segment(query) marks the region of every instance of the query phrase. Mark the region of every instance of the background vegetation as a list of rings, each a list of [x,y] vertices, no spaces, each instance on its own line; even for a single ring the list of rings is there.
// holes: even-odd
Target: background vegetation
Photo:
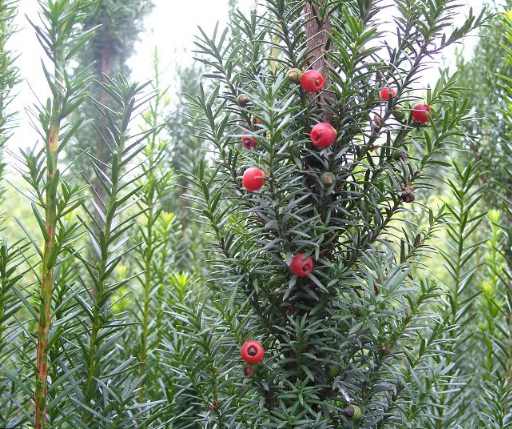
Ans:
[[[14,149],[10,143],[18,125],[11,103],[20,80],[12,38],[17,1],[0,0],[0,299],[0,428],[344,428],[501,429],[512,427],[512,144],[512,3],[491,4],[479,15],[457,20],[460,6],[454,0],[332,1],[268,0],[244,13],[230,0],[227,28],[197,32],[194,64],[176,64],[175,87],[169,88],[157,48],[153,52],[153,73],[144,84],[131,81],[127,60],[153,6],[151,1],[75,0],[39,0],[39,18],[30,25],[46,55],[41,68],[50,96],[27,107],[39,139],[24,150]],[[480,34],[473,56],[443,71],[433,88],[423,85],[432,61],[470,35]],[[311,143],[310,132],[315,123],[331,123],[338,133],[333,145],[323,150]],[[325,81],[325,91],[308,93],[289,71],[317,69]],[[239,351],[246,340],[258,340],[265,349],[265,359],[255,366],[243,362]],[[260,191],[248,192],[241,183],[245,170],[258,166],[267,177]],[[301,278],[289,269],[294,256],[303,253],[312,258],[313,272]],[[427,122],[412,114],[417,103],[427,103],[432,110]],[[380,89],[390,86],[396,93],[382,98]],[[257,145],[250,151],[241,144],[249,137]]]

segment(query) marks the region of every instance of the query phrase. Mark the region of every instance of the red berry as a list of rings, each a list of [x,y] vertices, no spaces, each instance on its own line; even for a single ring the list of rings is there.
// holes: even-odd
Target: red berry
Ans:
[[[336,130],[328,123],[317,123],[312,129],[310,136],[313,144],[319,147],[327,147],[331,145],[335,141],[336,137]]]
[[[248,150],[249,150],[257,146],[258,143],[257,142],[253,137],[249,136],[246,136],[242,137],[242,145]]]
[[[417,104],[413,109],[412,113],[412,117],[414,121],[424,124],[429,122],[429,115],[431,114],[431,110],[429,106],[426,104]]]
[[[393,88],[389,87],[382,87],[379,92],[381,100],[386,101],[388,101],[390,93],[392,97],[396,97],[396,92]]]
[[[302,88],[306,91],[314,93],[320,92],[323,88],[324,84],[324,80],[321,74],[316,70],[308,70],[302,74],[301,81]]]
[[[251,364],[256,364],[263,360],[265,351],[261,343],[257,341],[253,340],[249,340],[244,343],[240,351],[240,355],[245,362]]]
[[[299,253],[293,257],[290,265],[290,269],[293,274],[302,277],[306,277],[312,272],[313,266],[313,260],[309,257],[305,257],[304,253]]]
[[[250,167],[244,172],[243,177],[243,185],[247,190],[252,191],[256,191],[260,189],[264,185],[265,179],[265,173],[260,169],[256,167]]]

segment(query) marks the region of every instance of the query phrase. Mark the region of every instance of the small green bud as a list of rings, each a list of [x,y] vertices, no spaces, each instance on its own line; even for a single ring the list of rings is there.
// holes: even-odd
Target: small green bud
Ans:
[[[244,94],[240,94],[237,99],[239,105],[243,107],[244,107],[249,103],[250,99],[248,95]]]
[[[351,420],[357,420],[361,418],[361,410],[359,406],[355,405],[349,405],[344,411],[345,417],[346,417]]]
[[[387,345],[382,345],[380,348],[380,350],[381,354],[386,356],[390,354],[391,353],[393,348],[391,344],[390,346],[389,344]]]
[[[320,178],[323,184],[327,186],[331,186],[334,185],[336,178],[334,174],[330,172],[326,172],[322,174]]]
[[[393,153],[393,157],[396,161],[397,160],[405,161],[408,157],[408,156],[407,152],[403,151],[396,151]]]
[[[300,69],[296,68],[293,68],[289,70],[287,75],[289,80],[295,83],[299,83],[301,80],[302,76],[302,72]]]
[[[415,188],[410,185],[406,185],[402,188],[401,195],[401,199],[406,203],[412,203],[415,199],[415,194],[414,189]]]
[[[253,376],[255,372],[253,368],[251,367],[245,367],[243,373],[244,371],[244,375],[249,378],[253,377]]]
[[[395,109],[392,111],[393,116],[399,121],[403,121],[405,118],[405,113],[399,105],[397,105],[393,108]]]
[[[339,366],[340,365],[332,364],[328,364],[326,368],[330,377],[334,377],[338,376],[341,370]]]

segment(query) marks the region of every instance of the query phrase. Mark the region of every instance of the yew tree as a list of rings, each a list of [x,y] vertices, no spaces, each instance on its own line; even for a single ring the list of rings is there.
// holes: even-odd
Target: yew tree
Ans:
[[[461,11],[454,0],[337,1],[319,0],[267,0],[247,14],[235,12],[230,20],[236,29],[201,34],[196,43],[196,56],[206,67],[205,78],[211,80],[192,101],[193,108],[204,116],[203,125],[189,132],[211,141],[212,148],[199,165],[192,180],[194,203],[208,225],[214,258],[209,263],[209,293],[206,301],[172,307],[164,343],[166,364],[174,371],[174,383],[182,389],[180,407],[190,406],[175,419],[176,427],[231,428],[399,428],[437,427],[434,409],[444,407],[438,398],[448,382],[451,321],[434,304],[445,297],[433,278],[422,272],[430,240],[445,214],[423,205],[424,190],[437,186],[447,166],[442,155],[460,134],[467,114],[465,93],[455,79],[444,76],[430,89],[426,83],[433,71],[431,62],[486,19],[470,14],[459,28],[452,21]],[[415,211],[422,224],[410,225],[408,211]]]

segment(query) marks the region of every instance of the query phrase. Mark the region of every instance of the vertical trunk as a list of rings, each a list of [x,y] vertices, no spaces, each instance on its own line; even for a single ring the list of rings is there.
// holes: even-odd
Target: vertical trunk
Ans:
[[[328,6],[326,0],[316,0],[317,7],[313,5],[311,0],[304,0],[304,12],[306,23],[307,48],[309,60],[311,67],[319,71],[324,79],[325,87],[328,87],[330,83],[329,69],[330,63],[323,53],[328,49],[329,33],[331,29],[331,25]]]
[[[145,252],[144,294],[142,330],[140,360],[140,376],[145,378],[147,369],[147,360],[148,342],[150,315],[150,307],[151,277],[154,273],[152,272],[151,265],[153,254],[153,245],[152,241],[153,237],[153,225],[154,221],[153,210],[154,201],[151,201],[147,217],[147,241],[147,248]],[[144,399],[145,389],[145,380],[143,379],[140,386],[139,398],[142,403]],[[152,172],[149,180],[153,179]]]
[[[37,350],[37,366],[35,400],[35,429],[41,429],[45,427],[46,419],[47,393],[48,353],[47,352],[48,337],[51,321],[51,306],[54,280],[55,254],[55,233],[57,212],[56,197],[58,181],[59,180],[57,166],[61,100],[60,93],[53,101],[50,123],[47,159],[46,198],[46,233],[42,265],[41,295],[40,299]],[[57,81],[57,87],[61,90],[61,83]]]
[[[98,78],[99,82],[105,82],[105,76],[111,75],[111,57],[106,49],[101,55],[99,63]],[[95,202],[100,207],[104,204],[107,196],[97,177],[93,177],[91,183],[95,192]],[[102,162],[107,162],[109,157],[108,148],[99,145],[94,152],[94,156],[98,157]],[[104,136],[108,139],[108,134],[104,132],[108,127],[108,121],[104,115],[100,115],[98,124],[98,127]],[[108,104],[108,94],[101,86],[99,89],[98,100],[101,104],[107,106]],[[103,164],[98,164],[98,167],[104,170]],[[102,145],[102,141],[98,139],[99,144]]]
[[[98,268],[96,281],[97,289],[96,303],[94,304],[92,322],[91,334],[88,347],[87,368],[87,374],[85,382],[85,389],[84,393],[86,405],[90,408],[94,408],[93,399],[95,393],[98,387],[95,378],[100,373],[101,361],[96,359],[99,345],[101,341],[101,331],[104,325],[104,321],[103,317],[105,304],[100,304],[103,300],[107,283],[107,277],[108,257],[103,254],[100,261],[98,261]],[[119,182],[119,161],[122,157],[124,145],[124,141],[118,144],[117,152],[114,156],[112,163],[112,171],[117,171],[117,174],[112,173],[111,177],[112,183],[111,187],[110,198],[107,204],[105,213],[106,221],[103,226],[101,234],[105,237],[105,242],[109,243],[112,231],[112,226],[115,216],[115,207],[118,202]],[[84,408],[82,419],[83,423],[89,423],[94,415]]]

